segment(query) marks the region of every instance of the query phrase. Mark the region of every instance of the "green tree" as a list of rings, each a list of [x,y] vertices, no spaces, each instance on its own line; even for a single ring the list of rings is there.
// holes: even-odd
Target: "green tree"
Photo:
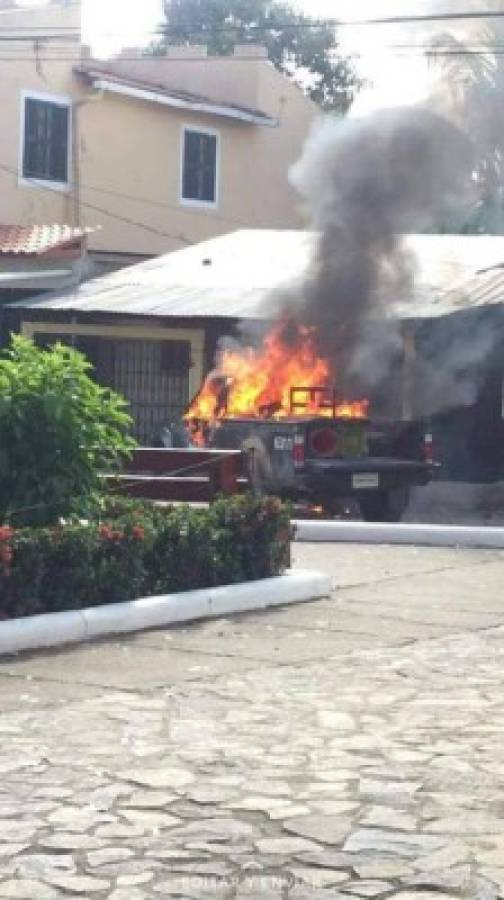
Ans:
[[[504,26],[498,21],[479,31],[469,40],[462,40],[450,34],[438,36],[431,44],[428,51],[430,59],[441,75],[440,101],[446,114],[470,137],[475,149],[474,185],[476,192],[476,199],[470,214],[461,230],[466,233],[504,233],[504,55]]]
[[[20,336],[15,336],[9,349],[0,355],[0,525],[8,521],[13,525],[50,523],[82,506],[100,488],[100,470],[114,469],[135,446],[129,435],[131,420],[126,411],[126,402],[116,394],[97,385],[88,375],[91,365],[82,354],[59,343],[50,350],[38,349],[32,341]]]
[[[266,0],[164,0],[165,19],[163,40],[152,50],[161,53],[166,45],[198,43],[206,44],[211,55],[227,55],[232,53],[235,45],[245,43],[260,43],[266,46],[269,58],[276,68],[299,84],[312,99],[326,109],[346,112],[361,84],[351,63],[340,54],[336,30],[329,22],[315,21],[293,8],[289,3]]]

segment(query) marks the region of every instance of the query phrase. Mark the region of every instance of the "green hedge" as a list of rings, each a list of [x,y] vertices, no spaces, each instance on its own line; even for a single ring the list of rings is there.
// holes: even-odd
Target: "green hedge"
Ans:
[[[288,565],[291,530],[288,509],[275,498],[243,497],[215,501],[208,509],[195,509],[186,506],[162,508],[140,501],[109,499],[99,520],[91,522],[71,522],[48,528],[14,530],[8,526],[0,527],[0,619],[100,605],[146,596],[246,581],[281,574]]]
[[[115,393],[96,384],[90,376],[92,366],[83,355],[71,348],[58,344],[47,350],[40,349],[31,341],[19,335],[12,337],[10,349],[0,352],[0,521],[12,521],[16,527],[51,525],[91,501],[93,496],[101,487],[100,471],[111,472],[121,467],[136,444],[129,435],[132,420],[127,412],[127,402]]]

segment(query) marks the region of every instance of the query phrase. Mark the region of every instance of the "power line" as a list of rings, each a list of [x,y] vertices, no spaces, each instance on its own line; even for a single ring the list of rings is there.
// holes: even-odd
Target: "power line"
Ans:
[[[40,42],[48,40],[69,41],[79,42],[80,38],[80,32],[75,31],[71,34],[47,34],[33,35],[35,34],[21,36],[17,35],[6,35],[2,34],[0,29],[0,41],[5,42],[22,42],[31,41]]]
[[[139,203],[157,208],[166,209],[185,215],[194,216],[200,216],[200,214],[190,209],[174,204],[148,198],[142,196],[134,195],[83,182],[80,182],[80,189],[104,194],[113,197]],[[231,217],[227,217],[212,211],[212,218],[235,225],[242,227],[250,227],[250,223]],[[60,195],[60,192],[47,186],[42,187],[47,191]],[[179,235],[166,235],[182,240],[184,240],[183,236]],[[77,185],[76,182],[69,182],[69,187],[74,189]],[[13,169],[9,169],[11,173],[17,175],[18,173]],[[0,165],[0,169],[8,170],[8,167]],[[34,180],[37,187],[41,186],[39,181]],[[115,216],[113,214],[105,211],[107,215]],[[81,205],[88,205],[83,200]],[[193,243],[187,239],[185,239],[187,243]],[[164,236],[164,232],[158,232]]]
[[[165,54],[155,54],[146,51],[144,55],[140,55],[136,52],[129,56],[120,54],[116,56],[104,59],[96,57],[83,56],[80,51],[75,53],[71,58],[76,58],[81,60],[83,64],[103,66],[120,63],[126,61],[160,62],[175,63],[200,62],[232,61],[236,60],[249,62],[253,63],[268,58],[265,56],[252,56],[248,54],[230,54],[171,56],[169,52]],[[400,41],[381,43],[376,45],[391,49],[421,49],[426,42]],[[466,47],[477,46],[491,47],[504,45],[504,40],[481,40],[477,42],[465,42]],[[50,58],[58,58],[68,53],[67,48],[52,48]],[[17,49],[13,49],[12,54],[21,55]],[[4,40],[0,36],[0,43]],[[8,52],[6,48],[1,52]]]
[[[441,13],[410,15],[399,15],[384,17],[373,17],[362,19],[338,19],[330,17],[319,19],[309,19],[284,25],[272,21],[261,24],[229,25],[210,28],[200,27],[179,27],[178,29],[162,28],[153,29],[148,33],[168,36],[173,35],[180,36],[181,34],[194,36],[198,34],[205,36],[210,36],[217,33],[226,33],[233,34],[244,30],[248,32],[261,31],[273,31],[315,29],[327,26],[333,26],[339,28],[375,25],[407,24],[451,21],[493,19],[504,18],[504,11],[486,10],[467,10]],[[44,26],[7,26],[13,31],[17,32],[25,29],[33,32],[38,29],[43,30]],[[67,30],[75,31],[75,27],[67,26],[55,26],[52,30],[61,32]]]
[[[468,20],[497,19],[504,18],[504,11],[498,11],[487,10],[483,11],[471,11],[424,14],[404,16],[399,15],[379,18],[369,18],[362,20],[349,20],[337,23],[335,19],[331,21],[339,27],[351,26],[352,27],[369,25],[394,24],[407,24],[452,21]]]
[[[82,190],[87,190],[108,195],[113,197],[141,203],[146,205],[164,209],[169,209],[173,211],[187,215],[200,217],[199,213],[190,209],[163,201],[159,201],[139,196],[132,195],[93,185],[81,182],[80,186]],[[212,211],[212,218],[242,227],[250,227],[250,224],[234,218],[221,215]],[[70,186],[74,186],[73,182]]]
[[[89,68],[95,67],[97,71],[103,69],[103,74],[107,75],[107,67],[129,62],[145,64],[167,62],[171,67],[173,64],[204,63],[212,64],[216,62],[221,62],[231,63],[244,62],[252,64],[261,61],[269,61],[267,57],[257,57],[246,55],[230,55],[226,54],[210,56],[193,56],[183,57],[164,55],[147,54],[140,56],[136,54],[130,56],[120,55],[105,59],[89,57],[83,57],[79,52],[70,56],[61,52],[55,52],[43,55],[34,52],[21,55],[15,52],[10,54],[3,50],[0,61],[5,62],[11,61],[20,62],[34,61],[47,62],[73,62]],[[423,53],[432,49],[428,43],[394,43],[392,44],[379,44],[371,48],[363,50],[344,50],[335,54],[341,58],[360,57],[370,55],[376,55],[376,51],[416,51]],[[450,54],[483,53],[487,54],[504,49],[504,41],[485,42],[480,44],[464,44],[459,48],[452,48],[445,45],[435,52],[441,54]]]
[[[80,201],[80,205],[87,208],[121,222],[138,227],[158,236],[165,237],[177,240],[188,245],[195,243],[181,234],[168,233],[147,224],[131,218],[117,214],[85,201]],[[48,186],[42,184],[36,179],[26,179],[31,182],[40,189],[44,190],[54,196],[58,192]],[[0,170],[4,171],[17,177],[18,173],[15,169],[0,163]]]
[[[438,49],[427,46],[385,46],[359,51],[344,51],[336,57],[342,59],[364,59],[368,57],[375,57],[384,51],[400,57],[411,56],[485,56],[501,56],[504,52],[504,44],[497,47],[487,46],[476,48],[446,49]],[[74,56],[70,57],[57,55],[43,56],[38,54],[24,56],[0,55],[0,63],[21,62],[71,63],[78,64],[83,62],[81,58]],[[158,62],[165,57],[143,57],[133,56],[131,57],[121,57],[112,61],[115,63],[147,61],[151,60]],[[240,62],[257,62],[257,60],[249,57],[220,57],[229,61]],[[204,58],[197,59],[171,60],[169,62],[214,62],[216,58]],[[102,75],[112,74],[104,69]],[[99,61],[103,66],[107,65],[106,61]]]

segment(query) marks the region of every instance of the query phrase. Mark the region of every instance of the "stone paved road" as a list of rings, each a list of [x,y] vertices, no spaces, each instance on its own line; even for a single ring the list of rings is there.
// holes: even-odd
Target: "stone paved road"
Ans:
[[[330,570],[337,588],[331,599],[263,614],[163,631],[56,652],[3,660],[0,666],[0,896],[41,900],[62,897],[132,900],[163,897],[303,900],[396,897],[405,900],[444,900],[459,897],[493,900],[504,895],[504,553],[398,548],[302,545],[296,548],[296,563]]]

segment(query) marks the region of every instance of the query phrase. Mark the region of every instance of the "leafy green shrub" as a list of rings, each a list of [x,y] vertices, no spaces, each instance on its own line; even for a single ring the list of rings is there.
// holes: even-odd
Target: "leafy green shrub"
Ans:
[[[102,519],[89,523],[76,521],[52,527],[15,530],[8,526],[0,527],[0,618],[9,618],[124,601],[138,597],[241,582],[280,574],[288,565],[291,532],[288,509],[275,498],[243,497],[218,500],[207,509],[184,507],[157,507],[146,502],[112,497],[103,501]]]
[[[38,349],[32,341],[20,336],[14,336],[10,348],[0,356],[0,521],[8,521],[17,526],[49,524],[70,513],[76,504],[81,507],[99,487],[99,470],[114,470],[133,448],[133,441],[128,436],[131,420],[126,411],[126,402],[116,394],[97,385],[88,375],[91,365],[82,354],[59,343],[49,350]]]

